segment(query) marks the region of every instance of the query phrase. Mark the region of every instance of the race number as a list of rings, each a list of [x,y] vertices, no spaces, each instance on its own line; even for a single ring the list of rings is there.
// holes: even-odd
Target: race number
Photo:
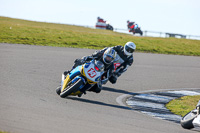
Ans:
[[[92,68],[90,69],[89,69],[87,73],[88,73],[88,75],[92,78],[96,76],[97,75],[96,71]]]

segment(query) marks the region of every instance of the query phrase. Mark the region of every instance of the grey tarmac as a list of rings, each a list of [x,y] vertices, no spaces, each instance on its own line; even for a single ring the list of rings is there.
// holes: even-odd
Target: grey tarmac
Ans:
[[[58,47],[38,46],[11,44],[0,44],[0,88],[1,92],[0,101],[0,129],[6,131],[13,133],[61,133],[65,132],[78,133],[149,133],[192,133],[193,131],[183,129],[179,124],[159,119],[154,118],[145,114],[132,110],[117,103],[116,98],[123,94],[136,93],[143,91],[154,90],[158,90],[186,88],[200,88],[200,57],[156,54],[134,52],[134,64],[129,68],[127,72],[122,75],[114,85],[109,83],[105,86],[100,94],[97,94],[90,92],[80,98],[76,97],[61,98],[56,94],[55,89],[60,83],[62,72],[71,68],[75,59],[83,56],[92,54],[95,50],[91,49],[65,48]]]

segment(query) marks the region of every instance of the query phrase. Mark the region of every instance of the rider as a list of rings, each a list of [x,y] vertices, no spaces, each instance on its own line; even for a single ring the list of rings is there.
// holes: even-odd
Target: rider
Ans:
[[[97,22],[98,22],[106,23],[107,22],[102,19],[103,18],[97,17],[97,18]]]
[[[116,53],[114,49],[110,47],[107,47],[99,51],[97,51],[90,56],[85,56],[80,59],[76,59],[74,62],[74,64],[72,68],[72,69],[78,66],[79,65],[81,65],[92,60],[93,59],[101,61],[104,65],[105,66],[104,69],[105,73],[106,71],[106,76],[108,72],[108,75],[112,75],[112,73],[114,69],[114,65],[113,61],[114,61],[116,57]],[[93,91],[97,93],[100,93],[102,87],[102,83],[99,84],[97,84],[92,87],[89,91]],[[83,93],[79,95],[79,97],[84,93],[86,92],[81,92]],[[110,77],[111,79],[113,78],[111,77]],[[103,83],[103,85],[104,84],[106,83]],[[105,82],[107,81],[103,81]]]
[[[127,26],[130,31],[131,26],[135,24],[135,22],[130,22],[128,19],[127,24]]]
[[[110,82],[114,84],[115,83],[116,83],[118,77],[128,69],[128,67],[132,65],[133,61],[133,52],[135,51],[136,47],[136,45],[132,42],[127,42],[124,47],[120,45],[114,47],[112,48],[116,51],[118,56],[119,56],[120,64],[121,62],[120,66],[119,66],[116,68],[120,70],[118,71],[113,73],[113,74],[109,79]]]

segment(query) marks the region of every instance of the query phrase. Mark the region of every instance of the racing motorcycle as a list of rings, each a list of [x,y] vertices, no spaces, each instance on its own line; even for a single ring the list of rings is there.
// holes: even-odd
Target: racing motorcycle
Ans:
[[[197,125],[199,125],[200,117],[199,119],[200,116],[199,115],[200,111],[199,113],[200,109],[200,99],[197,105],[196,104],[196,109],[193,110],[188,113],[184,116],[182,118],[180,122],[182,127],[186,129],[190,129],[194,128],[195,123]]]
[[[143,33],[142,31],[139,26],[136,30],[135,28],[135,32],[134,30],[133,34],[138,33],[139,33],[142,37]]]
[[[135,25],[135,22],[129,22],[127,26],[128,26],[129,32],[132,32],[134,36],[134,34],[139,33],[142,36],[143,35],[143,32],[140,27],[137,26],[137,24]],[[137,27],[136,26],[137,26]]]
[[[76,96],[80,96],[79,97],[84,93],[91,88],[95,85],[101,86],[102,82],[108,80],[106,77],[108,75],[104,76],[103,77],[103,73],[105,75],[104,69],[104,65],[101,61],[95,60],[94,59],[89,62],[82,65],[80,65],[76,67],[70,72],[69,72],[65,75],[66,74],[62,74],[61,86],[59,86],[56,90],[57,94],[61,96],[60,97],[64,98],[70,95]]]
[[[135,29],[129,29],[131,30],[128,32],[132,32],[134,34],[138,33],[142,36],[143,35],[143,31],[139,28],[141,27],[139,27]]]

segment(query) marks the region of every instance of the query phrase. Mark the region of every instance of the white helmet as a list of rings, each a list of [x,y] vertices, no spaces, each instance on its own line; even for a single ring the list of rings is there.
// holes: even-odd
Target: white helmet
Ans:
[[[124,47],[124,53],[128,56],[132,55],[132,54],[135,50],[136,49],[136,45],[132,42],[127,42]]]
[[[116,56],[116,54],[115,50],[109,47],[104,53],[103,56],[103,60],[106,64],[110,64],[111,63],[115,60]]]

